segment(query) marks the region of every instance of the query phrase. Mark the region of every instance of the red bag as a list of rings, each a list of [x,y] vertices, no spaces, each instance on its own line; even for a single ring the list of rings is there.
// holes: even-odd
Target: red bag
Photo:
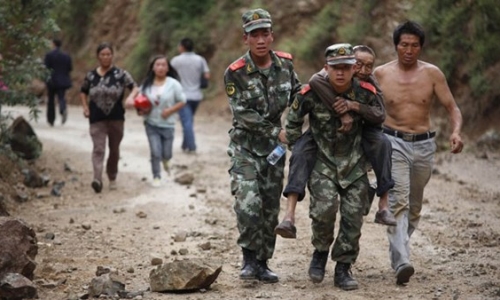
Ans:
[[[134,106],[136,109],[139,115],[149,114],[152,108],[152,105],[148,98],[144,95],[143,94],[139,94],[134,100]]]

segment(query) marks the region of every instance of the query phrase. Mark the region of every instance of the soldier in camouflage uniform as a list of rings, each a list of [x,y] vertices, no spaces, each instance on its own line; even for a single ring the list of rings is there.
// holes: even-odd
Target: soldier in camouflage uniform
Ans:
[[[293,66],[291,54],[270,50],[273,39],[271,15],[263,9],[253,9],[242,14],[245,44],[249,46],[249,51],[229,66],[225,72],[224,79],[226,90],[233,116],[232,128],[229,132],[230,140],[228,151],[231,161],[230,175],[231,181],[231,191],[235,198],[234,208],[240,235],[237,242],[243,253],[243,263],[240,279],[257,279],[264,282],[277,282],[279,277],[267,267],[267,260],[271,258],[274,252],[276,237],[273,231],[277,224],[284,173],[285,156],[274,166],[269,164],[266,158],[279,143],[287,143],[281,123],[281,117],[284,111],[301,87]]]
[[[337,212],[340,204],[340,227],[331,254],[332,259],[337,262],[335,269],[334,281],[335,285],[345,290],[358,289],[358,283],[351,277],[350,268],[357,258],[359,251],[359,241],[363,219],[363,209],[368,196],[368,183],[367,172],[369,165],[366,160],[361,145],[363,120],[373,120],[376,115],[383,119],[383,113],[380,117],[375,87],[368,83],[359,81],[353,77],[356,60],[351,44],[334,44],[325,50],[326,62],[325,69],[328,73],[330,82],[335,93],[345,99],[334,103],[337,109],[333,110],[319,98],[318,94],[307,85],[301,90],[292,104],[290,112],[287,118],[286,136],[291,145],[301,137],[305,114],[309,114],[310,128],[318,149],[317,160],[309,180],[308,187],[310,191],[310,210],[309,215],[312,220],[312,243],[315,249],[309,270],[309,275],[313,282],[322,282],[330,247],[334,240],[334,226]],[[346,133],[338,131],[342,124],[340,117],[335,111],[347,110],[346,98],[356,103],[365,104],[366,108],[353,115],[352,129]]]

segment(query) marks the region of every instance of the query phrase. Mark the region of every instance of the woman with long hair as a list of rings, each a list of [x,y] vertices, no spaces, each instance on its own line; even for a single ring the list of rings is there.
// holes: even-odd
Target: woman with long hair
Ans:
[[[169,64],[167,57],[163,55],[158,55],[153,58],[150,64],[145,78],[140,88],[140,93],[146,97],[151,103],[151,110],[145,113],[138,110],[139,114],[144,115],[144,124],[150,147],[151,165],[153,176],[153,186],[157,187],[161,186],[161,165],[163,164],[164,171],[169,172],[169,162],[172,157],[172,152],[174,135],[177,113],[186,103],[186,99],[179,81],[175,79],[176,75],[175,71]],[[133,102],[127,102],[127,107],[133,107]]]

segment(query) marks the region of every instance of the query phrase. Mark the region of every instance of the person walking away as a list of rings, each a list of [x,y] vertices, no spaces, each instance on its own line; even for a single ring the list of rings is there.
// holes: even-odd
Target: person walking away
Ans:
[[[161,164],[167,173],[170,173],[169,162],[172,157],[172,151],[177,113],[186,103],[186,99],[180,83],[174,77],[177,75],[169,67],[167,56],[159,55],[153,58],[149,66],[145,79],[140,88],[140,93],[146,96],[151,103],[151,111],[144,116],[144,123],[150,149],[150,158],[153,177],[152,187],[157,187],[161,186]],[[129,108],[134,106],[133,102],[128,101],[137,95],[133,95],[127,99],[126,107]]]
[[[395,271],[397,284],[403,285],[408,283],[415,270],[410,260],[410,239],[420,220],[424,189],[430,178],[434,162],[434,155],[436,151],[435,132],[431,130],[431,111],[434,96],[445,107],[451,122],[452,131],[449,138],[451,153],[460,153],[463,148],[463,142],[461,138],[462,116],[450,90],[443,72],[436,66],[419,59],[425,39],[425,32],[419,24],[413,21],[408,21],[397,26],[393,33],[393,41],[397,55],[397,59],[380,66],[374,70],[374,74],[384,95],[387,115],[384,124],[383,130],[392,145],[392,176],[395,182],[395,187],[389,191],[389,206],[397,221],[397,226],[388,228],[388,234],[391,265]]]
[[[57,96],[62,125],[67,121],[67,105],[65,96],[66,90],[72,86],[70,75],[72,68],[72,61],[70,56],[61,50],[62,42],[58,39],[53,39],[53,49],[45,55],[44,61],[45,65],[50,71],[50,76],[46,84],[48,96],[47,109],[47,120],[50,126],[54,126],[55,116],[55,96]]]
[[[194,130],[194,117],[201,100],[203,100],[203,93],[200,86],[200,77],[202,73],[206,80],[210,80],[210,72],[206,59],[194,52],[194,42],[189,38],[183,38],[180,42],[178,48],[179,54],[171,59],[171,64],[175,69],[179,75],[180,81],[187,99],[186,105],[179,111],[179,115],[183,130],[183,134],[182,151],[189,153],[195,153],[197,149]]]
[[[265,283],[274,283],[279,281],[278,276],[268,268],[268,260],[272,258],[275,248],[276,236],[273,231],[278,222],[278,218],[284,173],[285,157],[281,158],[274,166],[265,159],[276,147],[286,143],[285,132],[281,123],[281,116],[301,86],[294,69],[291,54],[270,50],[273,40],[272,19],[268,11],[258,8],[244,12],[242,16],[243,24],[243,40],[249,51],[227,67],[224,76],[225,87],[233,117],[232,126],[229,132],[230,141],[227,152],[231,160],[231,166],[229,170],[232,194],[235,198],[234,206],[239,234],[237,242],[242,249],[243,259],[242,267],[239,277],[244,280],[257,279]]]
[[[351,266],[356,260],[360,251],[359,242],[363,220],[363,212],[368,196],[368,182],[367,171],[369,167],[361,145],[363,121],[382,122],[383,118],[380,109],[375,87],[368,83],[359,81],[354,77],[356,60],[352,46],[346,43],[330,45],[325,51],[326,62],[324,68],[328,73],[329,82],[335,94],[343,97],[334,103],[334,109],[322,100],[314,89],[307,84],[297,96],[287,117],[286,137],[292,146],[302,135],[302,128],[305,116],[309,115],[310,128],[313,140],[317,145],[317,158],[308,183],[311,196],[309,215],[312,220],[312,242],[314,250],[309,269],[309,276],[314,283],[322,282],[331,246],[331,257],[336,263],[334,275],[334,285],[346,290],[358,289],[358,282],[352,277]],[[365,109],[359,110],[353,115],[352,128],[347,132],[338,131],[343,125],[339,117],[351,107],[357,106],[353,100],[366,105]],[[334,243],[334,228],[339,207],[340,209],[340,219],[338,233]]]
[[[93,144],[92,156],[93,174],[93,178],[91,186],[96,193],[100,193],[102,189],[102,180],[103,166],[106,149],[106,143],[108,143],[109,153],[106,164],[106,172],[109,182],[109,188],[112,190],[116,189],[116,180],[118,172],[118,164],[120,152],[120,144],[123,138],[124,130],[125,111],[123,101],[126,88],[132,92],[128,96],[137,94],[137,86],[131,75],[125,70],[119,68],[113,65],[113,58],[114,52],[110,43],[102,43],[97,48],[96,53],[99,66],[95,69],[88,72],[85,77],[82,85],[80,95],[84,117],[89,119],[90,127],[89,131]]]

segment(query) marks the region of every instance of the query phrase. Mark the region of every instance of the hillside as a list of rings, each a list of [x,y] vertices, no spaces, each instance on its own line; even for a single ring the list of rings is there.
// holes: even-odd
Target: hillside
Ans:
[[[247,8],[262,7],[272,12],[275,35],[274,49],[291,52],[294,56],[297,71],[303,83],[317,70],[322,67],[322,53],[324,48],[333,43],[346,42],[369,45],[378,53],[377,63],[381,64],[395,58],[394,48],[392,42],[392,31],[399,22],[407,19],[424,20],[429,19],[429,26],[436,26],[424,9],[432,9],[424,6],[415,1],[375,0],[352,3],[343,1],[309,0],[294,1],[272,0],[263,5],[258,1],[241,2],[228,0],[199,2],[192,0],[181,2],[148,0],[138,1],[126,0],[93,0],[94,6],[86,11],[89,15],[84,27],[76,22],[66,24],[63,19],[61,26],[63,39],[70,41],[65,47],[75,59],[74,86],[70,92],[71,102],[78,103],[78,89],[85,73],[96,65],[95,50],[100,41],[111,41],[115,46],[115,63],[131,71],[137,81],[141,81],[150,56],[157,53],[166,53],[171,56],[175,55],[178,40],[186,35],[195,39],[196,51],[208,59],[212,74],[213,84],[207,92],[204,111],[215,113],[228,112],[222,81],[222,75],[226,67],[246,50],[242,42],[241,15]],[[450,36],[448,41],[443,39],[435,27],[427,31],[427,39],[422,58],[441,67],[442,63],[450,85],[464,116],[464,132],[471,141],[478,140],[482,134],[491,129],[499,130],[500,122],[495,122],[500,116],[500,89],[491,83],[500,72],[500,60],[497,55],[492,57],[494,63],[483,68],[487,71],[481,72],[475,66],[484,64],[477,55],[478,62],[474,65],[470,62],[449,66],[449,57],[444,56],[441,48],[452,43],[458,37]],[[446,132],[448,122],[438,117],[446,113],[439,107],[436,111],[435,125]],[[461,49],[453,48],[453,50],[446,49],[450,56],[462,58]],[[74,41],[74,30],[84,29],[78,42]],[[474,15],[482,12],[471,12],[470,21],[472,27]],[[434,11],[439,14],[439,2],[435,3]],[[475,10],[488,10],[477,3]],[[458,6],[462,1],[447,1]],[[477,2],[484,4],[487,0]]]

